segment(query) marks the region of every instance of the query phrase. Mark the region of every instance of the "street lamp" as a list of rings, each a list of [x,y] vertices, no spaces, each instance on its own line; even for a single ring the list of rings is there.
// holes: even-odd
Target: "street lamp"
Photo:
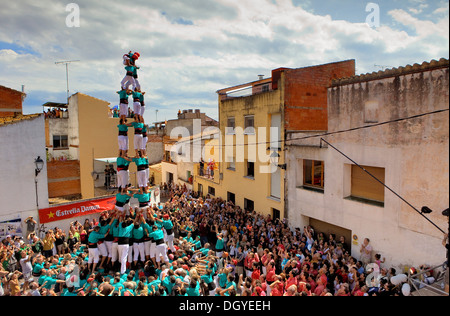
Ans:
[[[285,170],[287,169],[287,165],[285,164],[278,164],[278,162],[280,158],[280,156],[278,152],[274,150],[271,154],[270,156],[270,160],[273,165],[277,167],[283,169],[281,170]]]
[[[35,176],[37,176],[42,170],[44,166],[44,162],[40,157],[39,155],[37,159],[35,159],[35,166],[36,164],[35,172]]]

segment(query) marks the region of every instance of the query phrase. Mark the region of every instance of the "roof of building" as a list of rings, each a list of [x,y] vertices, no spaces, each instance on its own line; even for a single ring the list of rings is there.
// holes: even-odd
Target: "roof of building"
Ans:
[[[0,84],[0,88],[3,88],[9,90],[18,94],[24,94],[25,96],[25,93],[11,88],[1,85]]]
[[[24,121],[33,119],[38,117],[42,115],[43,114],[32,114],[30,115],[18,115],[14,117],[13,116],[5,117],[0,117],[0,126],[9,125],[9,124],[13,124]]]
[[[60,108],[66,108],[68,107],[66,103],[46,102],[48,103],[43,104],[43,107]]]
[[[422,64],[418,64],[402,66],[395,68],[388,69],[381,71],[364,74],[354,76],[345,78],[336,79],[332,81],[332,86],[337,86],[350,84],[371,81],[386,78],[404,75],[444,68],[449,67],[449,60],[442,57],[439,61],[435,60],[431,60],[430,62],[423,62]]]

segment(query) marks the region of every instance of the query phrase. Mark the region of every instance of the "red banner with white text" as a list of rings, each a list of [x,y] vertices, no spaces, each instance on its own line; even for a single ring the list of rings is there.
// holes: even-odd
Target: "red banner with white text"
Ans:
[[[58,206],[48,208],[39,210],[40,223],[43,224],[67,219],[82,216],[98,213],[111,210],[114,208],[116,201],[115,197],[110,197],[101,199],[85,201],[76,203]]]

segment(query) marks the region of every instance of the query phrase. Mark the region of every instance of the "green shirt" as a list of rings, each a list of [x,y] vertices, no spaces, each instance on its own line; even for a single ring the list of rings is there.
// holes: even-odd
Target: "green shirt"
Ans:
[[[117,160],[117,166],[124,166],[126,167],[130,165],[131,161],[127,160],[122,157],[118,157]]]
[[[130,225],[125,227],[125,228],[122,227],[122,223],[120,223],[119,226],[119,236],[117,237],[131,237],[132,231],[134,227],[134,224],[130,224]]]
[[[94,231],[93,231],[89,234],[88,241],[90,243],[96,243],[100,240],[103,239],[105,234],[102,234],[98,232]]]
[[[119,131],[124,132],[128,132],[128,126],[123,124],[118,124],[120,125],[117,125]]]
[[[128,203],[131,197],[130,196],[126,194],[122,194],[118,193],[117,195],[116,193],[116,201],[119,202],[124,203],[124,204]]]
[[[137,240],[139,240],[143,238],[144,236],[144,229],[142,225],[140,225],[139,228],[135,228],[133,227],[132,233],[132,237]],[[137,274],[136,274],[137,276],[139,275]]]
[[[154,239],[154,241],[158,241],[159,240],[164,239],[164,232],[162,230],[158,229],[154,231],[148,236]]]
[[[146,159],[144,158],[134,158],[132,159],[133,161],[136,165],[136,166],[147,165]]]
[[[35,263],[33,267],[33,271],[32,272],[36,274],[40,273],[43,268],[44,268],[44,264],[42,263]]]
[[[148,193],[144,193],[142,194],[134,194],[134,197],[137,198],[140,203],[145,203],[150,201],[150,194]]]
[[[133,97],[133,99],[137,99],[141,100],[142,93],[141,93],[137,91],[133,91],[132,93]]]
[[[129,93],[128,95],[126,90],[122,90],[116,93],[120,94],[119,95],[121,100],[122,99],[128,99],[129,97]]]

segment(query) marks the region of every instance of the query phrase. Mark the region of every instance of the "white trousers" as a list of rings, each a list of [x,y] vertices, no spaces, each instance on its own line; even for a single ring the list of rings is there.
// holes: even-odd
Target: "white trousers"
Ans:
[[[107,250],[108,255],[107,255],[110,259],[112,256],[112,248],[113,242],[111,241],[105,241],[105,243]]]
[[[142,150],[146,150],[146,145],[148,141],[148,137],[143,137],[141,143],[140,149]]]
[[[168,248],[173,252],[177,251],[176,250],[174,246],[174,234],[172,233],[171,235],[167,235],[167,240]]]
[[[128,114],[128,104],[122,103],[120,103],[119,108],[119,115],[122,116],[126,116],[127,118]]]
[[[135,83],[135,88],[139,89],[140,91],[141,88],[140,83],[138,79],[139,78],[134,78],[133,76],[133,79]]]
[[[156,258],[156,243],[152,242],[151,241],[150,248],[150,257],[152,258]]]
[[[126,266],[129,249],[129,245],[127,244],[123,244],[125,245],[118,245],[118,253],[119,261],[121,264],[121,266],[120,273],[123,274],[126,272]]]
[[[119,135],[118,138],[118,145],[120,150],[128,150],[129,148],[128,136]]]
[[[137,177],[138,187],[145,187],[147,184],[148,179],[146,178],[147,174],[148,173],[144,170],[140,171],[137,171]]]
[[[150,256],[151,243],[150,241],[146,241],[145,243],[144,241],[144,252],[146,257],[149,256]]]
[[[117,242],[113,242],[112,245],[110,254],[111,258],[111,260],[112,262],[116,262],[118,259],[118,244]]]
[[[133,110],[135,115],[141,115],[141,106],[140,102],[133,102]]]
[[[88,264],[94,263],[98,263],[99,261],[99,255],[98,248],[89,248],[89,251],[88,256],[89,256],[88,260]]]
[[[132,86],[132,90],[134,91],[136,87],[136,83],[135,79],[131,76],[126,75],[121,82],[121,85],[122,89],[128,89],[130,85]]]
[[[134,255],[133,261],[137,261],[140,255],[141,262],[145,262],[145,247],[144,243],[136,243],[136,241],[133,245],[133,249]]]
[[[129,170],[122,170],[117,173],[117,184],[119,188],[126,188],[129,182]]]
[[[133,246],[132,244],[129,248],[128,252],[128,256],[127,260],[130,264],[133,260]]]
[[[104,256],[104,257],[108,256],[108,253],[107,248],[105,242],[104,242],[100,244],[98,244],[98,249],[99,255]]]
[[[165,243],[163,243],[161,244],[156,246],[156,262],[160,263],[161,259],[162,256],[164,262],[168,262],[169,260],[167,254],[167,247]]]
[[[143,138],[142,134],[138,134],[136,135],[135,133],[134,138],[134,146],[135,150],[140,150],[142,146],[142,142]]]

